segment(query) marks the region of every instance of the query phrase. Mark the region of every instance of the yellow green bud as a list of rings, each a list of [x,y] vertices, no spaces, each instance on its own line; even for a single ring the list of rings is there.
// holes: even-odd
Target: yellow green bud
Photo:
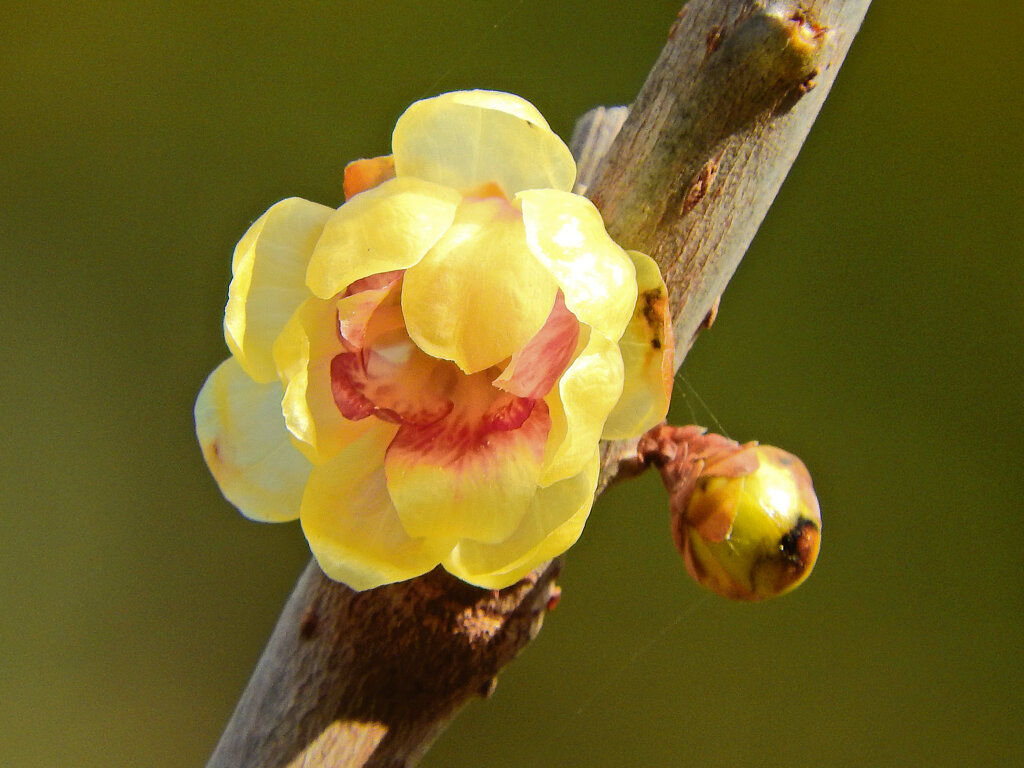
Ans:
[[[821,523],[820,510],[807,469],[798,457],[777,448],[750,443],[742,445],[697,427],[662,427],[654,429],[640,442],[640,459],[658,466],[671,495],[673,537],[689,572],[698,583],[730,599],[756,601],[783,594],[798,586],[810,574],[819,552]]]

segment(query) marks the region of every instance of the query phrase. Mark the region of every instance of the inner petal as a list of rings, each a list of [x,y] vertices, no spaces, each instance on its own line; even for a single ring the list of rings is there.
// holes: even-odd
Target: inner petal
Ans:
[[[404,327],[400,306],[401,270],[371,276],[357,281],[350,285],[336,305],[338,331],[342,344],[350,351],[355,351],[372,343],[373,337]]]
[[[346,419],[357,420],[373,415],[388,421],[402,424],[429,425],[441,419],[453,410],[452,379],[459,375],[452,364],[430,358],[415,347],[406,335],[395,333],[391,343],[340,354],[331,361],[331,383],[336,405]]]
[[[579,320],[566,308],[563,293],[558,290],[554,306],[543,327],[523,348],[514,354],[505,370],[494,382],[494,386],[521,397],[540,398],[548,394],[567,367],[576,349],[580,334]]]

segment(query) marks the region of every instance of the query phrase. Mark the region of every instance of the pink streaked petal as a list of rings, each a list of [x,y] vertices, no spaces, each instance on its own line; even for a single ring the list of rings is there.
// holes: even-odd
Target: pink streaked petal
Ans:
[[[335,356],[331,362],[331,383],[333,396],[341,415],[350,420],[357,421],[372,415],[376,409],[374,403],[363,394],[365,383],[365,373],[358,353],[348,352]]]
[[[469,538],[484,542],[501,542],[517,529],[535,494],[550,423],[547,405],[537,400],[527,417],[517,429],[495,429],[485,412],[468,408],[456,411],[447,418],[427,426],[402,425],[388,449],[385,462],[389,490],[404,527],[410,536]]]
[[[514,354],[504,372],[493,382],[495,386],[517,396],[527,398],[541,398],[548,394],[567,367],[576,349],[580,333],[579,320],[566,308],[563,293],[559,290],[556,295],[554,306],[544,325],[525,347]]]
[[[355,352],[364,346],[367,329],[373,316],[387,299],[391,291],[390,285],[361,291],[344,297],[337,302],[337,323],[339,336],[342,343],[349,352]]]
[[[445,394],[452,388],[444,383],[446,369],[454,369],[451,364],[429,358],[421,352],[405,337],[403,341],[382,349],[369,349],[337,355],[331,362],[331,381],[333,394],[339,410],[346,419],[357,420],[372,415],[395,423],[425,425],[431,424],[446,416],[453,409],[453,403]]]
[[[394,284],[404,274],[405,270],[392,270],[385,272],[379,273],[368,276],[355,281],[346,288],[343,295],[346,296],[357,294],[364,291],[388,287]]]
[[[482,420],[485,429],[490,429],[496,431],[505,431],[517,429],[529,418],[536,404],[536,399],[516,397],[506,394],[497,398]]]

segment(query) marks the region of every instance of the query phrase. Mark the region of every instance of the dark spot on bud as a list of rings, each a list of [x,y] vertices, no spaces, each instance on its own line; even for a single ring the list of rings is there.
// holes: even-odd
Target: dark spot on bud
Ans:
[[[815,542],[819,535],[818,527],[814,522],[806,518],[800,517],[794,527],[780,538],[780,549],[790,564],[802,570],[809,566],[815,547]]]

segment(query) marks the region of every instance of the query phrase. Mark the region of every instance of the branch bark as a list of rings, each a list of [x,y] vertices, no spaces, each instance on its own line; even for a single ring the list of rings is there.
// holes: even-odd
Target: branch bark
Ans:
[[[576,130],[574,153],[580,161],[579,187],[598,205],[614,238],[625,247],[644,251],[656,258],[666,278],[674,320],[678,367],[739,263],[808,133],[866,12],[870,0],[818,0],[805,4],[751,0],[692,0],[681,10],[663,51],[625,120],[625,111],[599,110],[588,114]],[[545,612],[558,600],[556,560],[513,587],[498,592],[473,588],[438,570],[417,579],[358,594],[326,578],[313,561],[301,577],[207,768],[395,768],[415,765],[458,710],[473,696],[489,694],[494,676],[538,633]],[[636,441],[607,444],[599,490],[631,467]]]

